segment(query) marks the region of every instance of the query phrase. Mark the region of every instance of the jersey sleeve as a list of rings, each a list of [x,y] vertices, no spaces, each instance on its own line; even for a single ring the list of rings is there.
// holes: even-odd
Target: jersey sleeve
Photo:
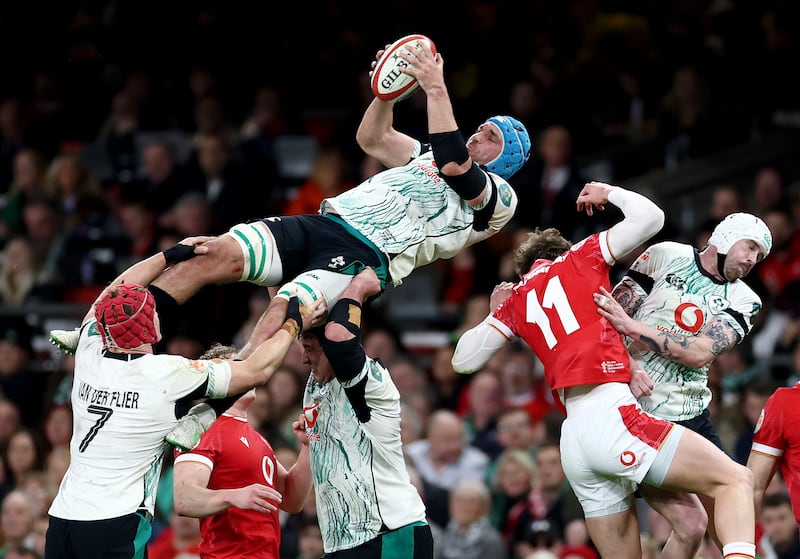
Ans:
[[[387,368],[378,361],[367,357],[364,366],[359,374],[348,382],[342,384],[346,391],[347,397],[358,415],[367,421],[361,421],[363,430],[372,438],[376,440],[388,440],[399,434],[400,396]],[[368,409],[368,419],[359,412]]]
[[[762,307],[761,300],[756,293],[752,291],[749,287],[742,285],[743,289],[738,290],[736,296],[731,298],[731,303],[729,308],[725,312],[730,317],[730,321],[739,335],[740,342],[751,332],[757,315]]]
[[[783,396],[784,390],[778,389],[768,400],[759,418],[754,432],[752,450],[777,458],[782,456],[787,447],[787,441],[785,436],[783,419],[785,402]]]
[[[151,360],[140,359],[142,372],[164,387],[168,398],[176,400],[188,395],[199,388],[205,386],[204,395],[217,398],[225,396],[230,380],[231,373],[230,364],[223,360],[193,360],[178,356],[166,355],[153,355]]]
[[[488,222],[488,228],[479,231],[472,228],[465,246],[470,246],[491,236],[498,232],[513,218],[518,202],[518,198],[515,192],[508,182],[496,175],[491,174],[491,180],[487,177],[487,183],[491,187],[496,188],[497,194],[495,204]],[[490,208],[486,208],[478,211],[486,211]],[[494,182],[494,186],[492,186],[492,179]],[[491,197],[491,192],[487,196]]]

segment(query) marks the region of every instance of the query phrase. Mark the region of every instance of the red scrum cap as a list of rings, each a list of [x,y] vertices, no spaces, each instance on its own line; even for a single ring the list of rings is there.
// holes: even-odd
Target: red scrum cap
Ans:
[[[136,284],[121,284],[107,292],[95,307],[95,316],[101,335],[104,347],[117,347],[123,349],[131,349],[146,344],[155,344],[158,340],[158,335],[154,321],[155,303],[153,296],[146,288]]]

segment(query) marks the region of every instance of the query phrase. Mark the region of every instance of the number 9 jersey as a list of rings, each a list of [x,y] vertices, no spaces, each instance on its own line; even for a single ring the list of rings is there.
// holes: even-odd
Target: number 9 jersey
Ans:
[[[601,285],[610,290],[609,271],[615,260],[608,247],[607,231],[589,236],[553,261],[538,260],[514,287],[512,295],[489,317],[489,323],[509,338],[519,336],[532,348],[543,364],[547,382],[563,404],[563,389],[571,386],[617,382],[627,383],[630,379],[629,358],[621,336],[612,325],[598,314],[592,297]]]

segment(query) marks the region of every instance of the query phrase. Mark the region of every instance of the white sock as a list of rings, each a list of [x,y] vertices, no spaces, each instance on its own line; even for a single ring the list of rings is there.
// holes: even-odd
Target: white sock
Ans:
[[[754,559],[756,548],[755,544],[744,542],[732,542],[723,546],[722,552],[725,559]]]

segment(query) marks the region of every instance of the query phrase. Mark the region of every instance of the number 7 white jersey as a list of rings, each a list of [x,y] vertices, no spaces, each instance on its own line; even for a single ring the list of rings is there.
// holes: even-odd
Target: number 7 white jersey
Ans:
[[[70,465],[49,512],[53,516],[69,520],[95,520],[115,518],[140,510],[152,514],[165,446],[164,436],[176,425],[175,402],[202,385],[217,366],[224,366],[208,361],[194,361],[177,356],[144,354],[104,354],[101,337],[95,320],[83,324],[75,359],[75,368],[71,399],[73,414],[73,433],[70,445]]]

